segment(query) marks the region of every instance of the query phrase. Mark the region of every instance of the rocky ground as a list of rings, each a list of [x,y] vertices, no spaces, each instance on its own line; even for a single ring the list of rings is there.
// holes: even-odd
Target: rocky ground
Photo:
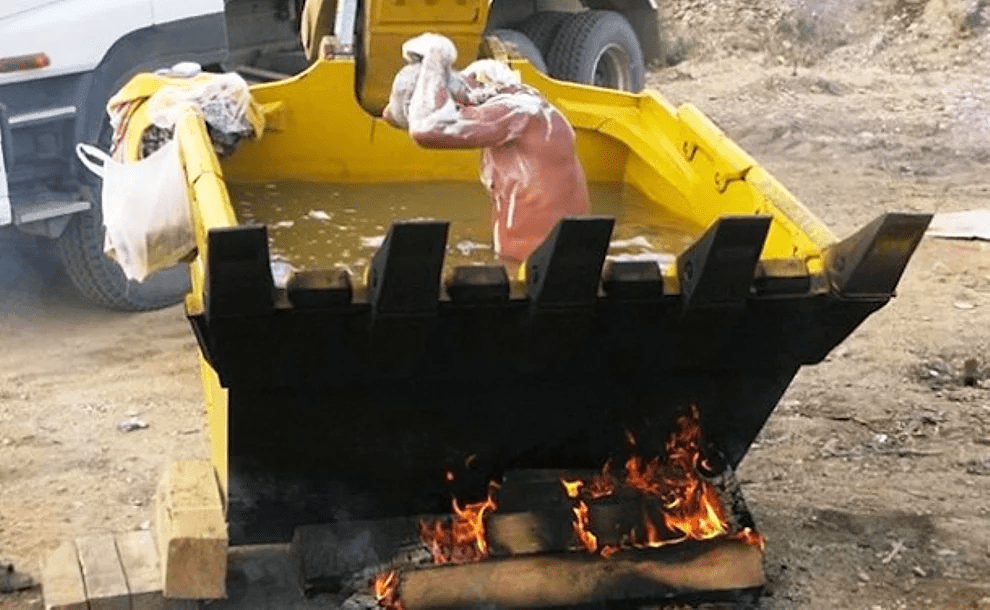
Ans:
[[[768,542],[769,591],[760,606],[769,609],[990,609],[990,243],[924,239],[892,302],[872,317],[821,364],[802,369],[741,466],[744,493]],[[837,232],[846,235],[884,211],[952,211],[990,207],[990,1],[907,0],[807,2],[779,0],[675,0],[664,6],[671,65],[654,69],[648,83],[675,104],[690,102],[698,106]],[[141,315],[108,314],[80,302],[48,256],[23,246],[5,246],[0,261],[0,556],[33,575],[44,552],[60,540],[90,533],[148,527],[154,486],[166,462],[179,457],[207,455],[195,343],[179,308]],[[0,597],[0,608],[33,608],[41,604],[37,589]],[[976,359],[976,385],[964,384],[963,364]],[[133,417],[149,427],[124,433],[118,425]]]

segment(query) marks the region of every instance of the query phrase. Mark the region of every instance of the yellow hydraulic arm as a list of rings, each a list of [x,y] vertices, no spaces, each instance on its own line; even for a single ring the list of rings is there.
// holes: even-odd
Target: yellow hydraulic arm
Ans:
[[[368,0],[362,3],[360,47],[356,50],[358,67],[357,84],[358,97],[362,106],[372,114],[379,115],[386,105],[394,75],[402,67],[401,46],[405,40],[427,31],[441,33],[453,40],[458,50],[458,66],[464,66],[477,58],[483,32],[487,23],[489,0]]]

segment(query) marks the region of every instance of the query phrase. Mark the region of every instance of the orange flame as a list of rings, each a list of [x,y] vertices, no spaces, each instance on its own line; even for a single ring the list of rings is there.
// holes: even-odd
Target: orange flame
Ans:
[[[393,569],[391,571],[379,574],[375,579],[373,587],[375,597],[379,606],[387,610],[404,610],[404,604],[399,598],[399,587],[400,579],[398,570]]]
[[[686,540],[687,536],[671,539],[667,539],[663,538],[660,531],[648,514],[644,514],[643,521],[646,532],[646,538],[639,546],[645,546],[651,548],[659,548],[680,543]]]
[[[424,520],[419,522],[419,531],[421,539],[430,549],[435,564],[451,563],[456,564],[479,561],[487,557],[489,553],[484,520],[485,516],[497,508],[494,496],[498,486],[494,481],[489,483],[487,498],[483,501],[471,504],[461,508],[455,498],[452,503],[455,515],[449,527],[442,519],[430,523]]]
[[[632,546],[657,548],[689,540],[705,540],[729,534],[728,512],[716,487],[700,475],[700,471],[710,471],[710,466],[702,454],[701,429],[697,407],[692,407],[691,414],[677,418],[677,427],[665,443],[666,461],[657,457],[647,460],[634,454],[625,463],[625,486],[638,492],[645,497],[653,497],[660,501],[659,521],[650,516],[644,507],[643,522],[644,536],[637,539],[634,528],[630,535]],[[616,494],[617,486],[611,471],[611,463],[607,461],[599,474],[586,483],[581,480],[569,481],[561,480],[569,497],[576,500],[574,529],[583,546],[591,552],[598,550],[598,538],[589,530],[588,507],[586,503]],[[762,536],[747,527],[731,537],[762,548],[764,543]],[[615,554],[619,547],[606,545],[601,551],[602,556],[608,558]],[[631,446],[635,447],[636,440],[629,431],[624,431]]]
[[[595,500],[613,495],[616,490],[616,485],[611,472],[611,461],[609,458],[605,463],[600,473],[593,478],[588,485],[587,490],[587,494],[591,500]]]
[[[765,537],[761,534],[754,531],[750,527],[746,527],[733,535],[732,538],[743,542],[748,545],[758,547],[761,551],[765,549]]]
[[[691,415],[678,417],[676,431],[670,436],[665,445],[667,460],[663,465],[657,457],[647,462],[637,456],[630,457],[626,464],[626,485],[643,493],[659,498],[663,506],[663,522],[669,531],[683,534],[687,538],[698,540],[708,539],[728,533],[728,519],[727,512],[715,487],[699,476],[698,470],[703,460],[701,449],[701,430],[697,408],[693,406]]]
[[[575,518],[572,524],[574,531],[579,540],[588,552],[595,552],[598,547],[597,537],[590,531],[589,514],[589,509],[587,504],[579,498],[581,491],[584,486],[584,482],[580,480],[569,481],[561,478],[560,481],[563,486],[568,497],[574,499],[578,499],[578,501],[572,509],[575,515]]]
[[[561,478],[561,482],[564,487],[567,494],[569,498],[578,498],[581,488],[584,486],[584,482],[580,480],[568,481]]]
[[[615,545],[604,545],[600,552],[601,556],[605,559],[609,559],[614,555],[619,552],[621,546]]]
[[[589,509],[586,503],[582,499],[573,510],[576,518],[573,524],[574,530],[579,539],[587,551],[594,553],[598,547],[598,541],[596,536],[590,531],[589,514]]]

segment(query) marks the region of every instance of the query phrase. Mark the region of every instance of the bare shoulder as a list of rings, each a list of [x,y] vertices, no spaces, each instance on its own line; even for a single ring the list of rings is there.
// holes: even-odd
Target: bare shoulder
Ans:
[[[529,115],[534,117],[541,116],[549,119],[552,113],[560,113],[540,93],[527,87],[520,87],[498,93],[477,106],[472,107],[478,112],[487,117],[504,114],[520,114]]]

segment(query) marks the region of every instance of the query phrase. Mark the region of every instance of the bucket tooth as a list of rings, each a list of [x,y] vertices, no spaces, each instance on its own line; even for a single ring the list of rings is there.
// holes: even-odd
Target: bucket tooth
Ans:
[[[275,300],[275,289],[270,265],[267,230],[263,224],[243,226],[214,228],[209,231],[206,277],[206,309],[208,318],[267,314],[273,312]]]
[[[505,267],[501,265],[487,265],[485,266],[459,266],[455,268],[448,278],[446,284],[446,290],[451,300],[458,304],[473,305],[503,305],[509,301],[510,287],[508,276]]]
[[[828,274],[833,287],[841,297],[890,298],[910,258],[920,241],[932,218],[932,214],[888,213],[880,216],[853,235],[830,247],[826,254]]]
[[[526,271],[527,293],[535,309],[579,308],[592,307],[597,296],[604,262],[615,220],[611,217],[562,218],[547,238],[528,258]]]
[[[660,298],[663,294],[663,277],[661,268],[656,262],[648,261],[611,261],[606,264],[602,274],[602,283],[605,294],[610,298],[622,300],[648,300]]]
[[[290,279],[287,285],[288,296],[293,306],[302,309],[328,309],[345,307],[350,305],[352,300],[352,287],[349,273],[343,269],[328,270],[322,269],[296,272]]]
[[[579,353],[593,318],[600,285],[602,268],[614,224],[613,217],[563,218],[539,247],[531,254],[526,263],[526,289],[529,300],[528,320],[524,322],[524,338],[518,356],[518,370],[526,374],[553,369],[565,368],[575,354]]]
[[[754,273],[770,227],[771,216],[724,216],[715,222],[701,237],[677,258],[678,273],[685,310],[704,309],[743,309],[754,280]]]
[[[372,314],[369,332],[368,355],[370,365],[387,376],[412,375],[415,370],[428,364],[430,339],[435,329],[440,288],[440,281],[449,223],[432,221],[415,221],[393,223],[380,249],[373,257],[369,273],[367,290]]]
[[[449,226],[448,222],[427,221],[395,222],[391,227],[382,245],[373,257],[368,280],[368,295],[375,315],[435,313],[439,296],[441,271]]]

